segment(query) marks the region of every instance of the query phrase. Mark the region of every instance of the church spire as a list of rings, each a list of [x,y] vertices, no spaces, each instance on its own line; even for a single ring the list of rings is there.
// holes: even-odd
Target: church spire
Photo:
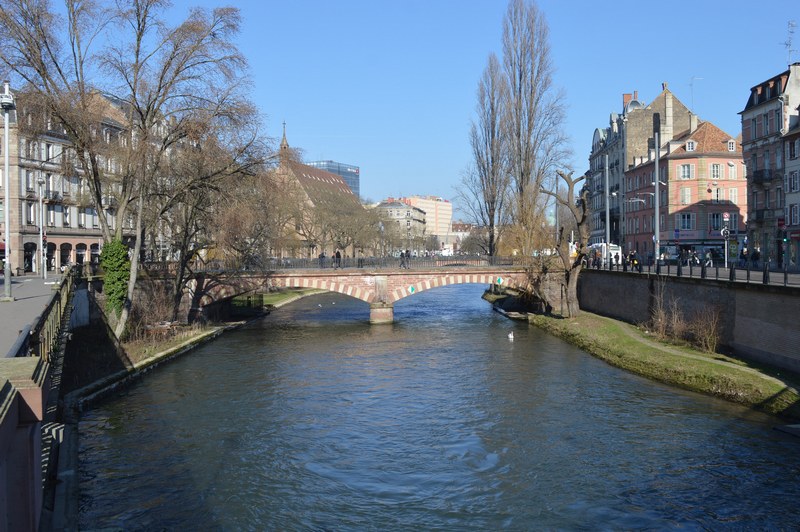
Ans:
[[[281,152],[288,151],[289,147],[286,137],[286,123],[284,120],[283,125],[283,135],[282,140],[280,144],[280,148]]]

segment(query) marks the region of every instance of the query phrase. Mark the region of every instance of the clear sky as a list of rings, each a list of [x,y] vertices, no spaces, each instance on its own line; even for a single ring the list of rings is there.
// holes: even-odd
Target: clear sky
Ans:
[[[452,200],[464,170],[471,161],[468,134],[476,103],[476,88],[490,52],[501,54],[502,21],[508,2],[499,0],[237,0],[244,21],[239,44],[249,63],[254,99],[265,117],[266,133],[279,142],[285,120],[288,144],[303,151],[305,161],[327,159],[361,166],[361,197],[374,200],[403,195],[436,195]],[[752,86],[786,69],[790,58],[785,45],[790,19],[800,24],[799,0],[775,0],[762,4],[742,0],[642,1],[538,0],[549,24],[556,84],[565,90],[567,113],[564,127],[575,155],[569,163],[578,175],[586,171],[594,128],[607,127],[610,113],[622,111],[622,94],[638,91],[641,103],[648,104],[659,94],[662,82],[695,113],[736,137],[740,131],[739,111],[743,109]],[[185,12],[189,5],[226,6],[225,0],[176,1],[173,12]],[[793,40],[793,61],[800,61],[800,31],[798,27]]]

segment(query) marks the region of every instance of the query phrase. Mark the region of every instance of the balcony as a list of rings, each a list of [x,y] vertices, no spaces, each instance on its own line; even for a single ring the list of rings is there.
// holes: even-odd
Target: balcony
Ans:
[[[775,176],[774,170],[769,169],[764,169],[760,170],[756,170],[752,172],[751,179],[751,183],[763,183],[771,181]]]

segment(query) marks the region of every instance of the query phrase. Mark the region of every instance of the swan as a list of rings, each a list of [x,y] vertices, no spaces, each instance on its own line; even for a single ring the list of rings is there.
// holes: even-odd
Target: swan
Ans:
[[[509,332],[508,335],[509,340],[514,340],[514,332],[512,331],[513,332]]]

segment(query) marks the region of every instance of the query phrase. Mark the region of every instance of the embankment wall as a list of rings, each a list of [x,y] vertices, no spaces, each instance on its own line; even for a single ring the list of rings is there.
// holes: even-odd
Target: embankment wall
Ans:
[[[706,311],[718,311],[720,319],[719,328],[721,345],[728,348],[736,355],[800,373],[800,288],[740,283],[703,279],[593,270],[583,270],[580,275],[578,293],[581,309],[636,324],[648,322],[654,308],[661,302],[669,313],[675,308],[689,321]]]

